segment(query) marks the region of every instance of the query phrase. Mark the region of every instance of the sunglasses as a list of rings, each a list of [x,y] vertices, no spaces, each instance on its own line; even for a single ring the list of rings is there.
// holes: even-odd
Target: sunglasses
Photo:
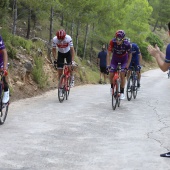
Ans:
[[[116,38],[116,41],[122,41],[124,39]]]

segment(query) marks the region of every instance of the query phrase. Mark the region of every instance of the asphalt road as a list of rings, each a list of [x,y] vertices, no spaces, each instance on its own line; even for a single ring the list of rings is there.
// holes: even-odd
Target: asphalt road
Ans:
[[[121,107],[113,111],[111,105],[110,85],[87,85],[72,88],[69,100],[59,104],[57,96],[57,89],[36,97],[18,101],[10,104],[9,113],[6,121],[4,125],[0,127],[0,170],[166,170],[170,170],[170,159],[158,156],[170,150],[170,97],[170,79],[167,78],[167,74],[157,70],[152,70],[142,74],[141,88],[136,99],[121,101]]]

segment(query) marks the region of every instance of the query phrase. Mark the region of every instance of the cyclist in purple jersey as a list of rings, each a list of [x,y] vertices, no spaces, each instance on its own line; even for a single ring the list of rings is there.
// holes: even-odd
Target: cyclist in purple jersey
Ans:
[[[120,99],[124,99],[125,98],[124,93],[124,89],[126,81],[125,76],[125,72],[124,70],[128,68],[132,57],[131,52],[131,47],[129,42],[125,39],[124,40],[125,34],[124,30],[118,30],[115,35],[115,38],[112,39],[109,44],[107,56],[107,67],[109,67],[114,68],[110,71],[110,75],[111,91],[112,91],[113,86],[113,82],[112,82],[115,70],[117,67],[118,63],[121,63],[121,69],[122,67],[121,76],[121,92]],[[112,52],[112,56],[111,63],[110,62],[110,58]]]
[[[169,43],[166,49],[166,54],[164,54],[164,53],[160,51],[159,47],[156,45],[154,46],[156,47],[154,47],[150,45],[149,45],[147,49],[150,54],[154,57],[155,57],[156,60],[160,68],[163,72],[168,71],[168,70],[170,66],[170,45]],[[165,153],[159,155],[162,157],[165,157],[170,158],[170,152]],[[170,37],[170,22],[168,24],[168,28],[169,30],[168,33]]]
[[[4,73],[4,79],[3,77],[4,85],[4,93],[2,102],[5,103],[7,103],[9,100],[9,92],[8,79],[8,75],[7,77],[8,73],[7,71],[8,67],[7,65],[8,59],[8,57],[4,42],[3,41],[2,37],[0,35],[0,71],[3,71]]]

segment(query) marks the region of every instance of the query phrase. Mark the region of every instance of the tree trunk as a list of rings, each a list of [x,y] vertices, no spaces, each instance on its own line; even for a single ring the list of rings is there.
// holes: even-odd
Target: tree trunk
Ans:
[[[27,29],[27,33],[26,37],[28,40],[30,36],[31,22],[31,9],[29,7],[28,14],[28,23],[27,27],[28,25]]]
[[[61,16],[62,14],[61,19],[61,26],[63,26],[64,22],[64,14],[62,12]]]
[[[12,34],[15,35],[16,33],[16,29],[17,15],[17,0],[13,0],[13,21]]]
[[[87,44],[88,32],[88,28],[89,26],[87,22],[86,27],[86,31],[84,43],[83,55],[83,59],[85,59],[86,52]]]
[[[157,20],[154,27],[152,32],[154,32],[155,31],[158,24],[158,20]]]
[[[52,37],[53,27],[53,19],[54,13],[52,5],[51,7],[50,20],[50,29],[49,40],[49,44],[51,44]]]
[[[73,39],[73,29],[74,21],[72,21],[71,26],[71,36]]]
[[[78,49],[78,43],[79,33],[80,21],[78,21],[76,35],[76,55],[77,57]]]
[[[94,24],[93,22],[92,31],[91,43],[90,54],[90,61],[92,61],[93,49],[93,40],[94,28]]]

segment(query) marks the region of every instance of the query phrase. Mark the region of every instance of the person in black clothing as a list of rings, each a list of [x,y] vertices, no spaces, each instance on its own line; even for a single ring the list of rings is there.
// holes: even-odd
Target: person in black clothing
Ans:
[[[99,65],[100,69],[100,79],[99,83],[102,83],[102,74],[104,79],[104,84],[106,84],[106,79],[107,73],[106,66],[107,68],[106,62],[107,54],[105,46],[103,44],[102,49],[102,51],[98,53],[97,64]]]

